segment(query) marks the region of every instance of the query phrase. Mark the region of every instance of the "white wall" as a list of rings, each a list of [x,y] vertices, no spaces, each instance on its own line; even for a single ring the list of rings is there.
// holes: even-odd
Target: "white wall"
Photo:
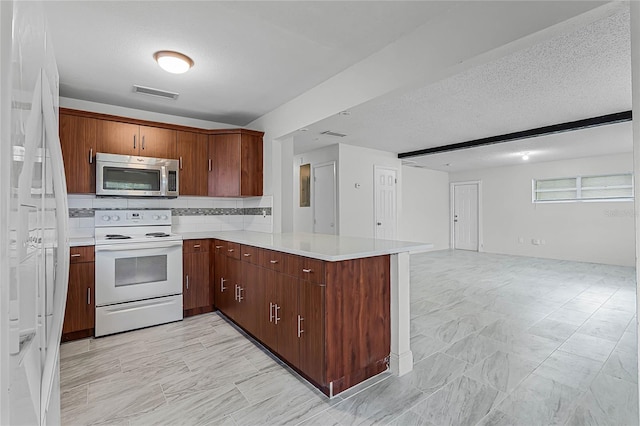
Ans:
[[[450,245],[449,216],[449,174],[445,172],[423,169],[421,168],[402,166],[402,215],[399,219],[399,232],[398,237],[402,240],[433,243],[435,250],[449,249]]]
[[[547,178],[631,172],[633,168],[633,158],[630,153],[617,155],[521,165],[515,166],[454,173],[450,174],[450,182],[482,180],[482,199],[484,241],[482,250],[488,252],[631,266],[635,265],[635,239],[633,202],[586,202],[534,204],[531,200],[531,183],[534,178]],[[545,240],[545,245],[532,245],[531,239]],[[519,243],[521,237],[525,242]]]
[[[311,197],[311,203],[310,207],[300,207],[299,203],[300,179],[300,165],[307,164],[311,164],[311,169],[315,165],[335,161],[336,163],[336,178],[339,183],[339,174],[338,170],[339,156],[339,144],[330,146],[295,156],[293,163],[293,213],[294,221],[293,232],[313,232],[313,194]],[[339,218],[339,206],[337,206],[337,218]]]
[[[340,144],[339,149],[338,181],[339,203],[339,235],[375,238],[374,223],[375,219],[374,192],[374,165],[383,166],[396,169],[398,182],[397,189],[397,212],[398,218],[402,217],[402,194],[400,190],[403,184],[401,163],[396,154],[377,150],[348,145]],[[355,183],[360,184],[357,189]]]

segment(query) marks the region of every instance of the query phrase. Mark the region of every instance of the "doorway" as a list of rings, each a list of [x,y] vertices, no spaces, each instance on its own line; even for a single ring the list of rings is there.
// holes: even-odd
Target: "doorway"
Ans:
[[[481,248],[480,210],[481,182],[476,181],[472,182],[451,183],[451,229],[452,233],[451,240],[453,249],[477,251]]]
[[[396,239],[397,231],[397,198],[396,194],[397,182],[397,169],[378,166],[374,166],[374,181],[375,227],[374,234],[376,239],[385,239],[392,240]]]
[[[336,218],[336,171],[335,162],[330,162],[313,166],[313,227],[314,233],[330,234],[337,235]]]

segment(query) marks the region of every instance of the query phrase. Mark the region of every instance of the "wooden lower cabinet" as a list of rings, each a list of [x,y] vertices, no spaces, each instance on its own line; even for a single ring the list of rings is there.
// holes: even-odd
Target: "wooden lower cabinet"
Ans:
[[[234,244],[215,239],[214,246],[215,294],[216,306],[219,310],[313,383],[327,395],[333,396],[387,369],[390,350],[390,257],[383,256],[334,262],[326,262],[243,245],[240,258],[228,250]]]
[[[71,247],[70,252],[69,279],[66,306],[62,334],[62,341],[69,341],[93,336],[95,324],[95,303],[94,299],[95,289],[95,273],[94,250],[94,246],[88,246],[84,247]]]
[[[185,317],[212,311],[213,309],[213,302],[210,296],[209,263],[209,242],[206,240],[188,240],[183,242],[183,313]]]

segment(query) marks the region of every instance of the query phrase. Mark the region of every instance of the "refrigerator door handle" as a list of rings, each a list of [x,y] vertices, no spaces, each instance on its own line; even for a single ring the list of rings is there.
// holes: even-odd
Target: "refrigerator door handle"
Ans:
[[[68,231],[68,213],[67,191],[62,154],[58,130],[58,119],[48,79],[43,69],[41,73],[42,87],[42,111],[44,119],[45,139],[51,160],[53,187],[55,194],[57,237],[56,261],[51,333],[47,336],[46,355],[43,368],[41,395],[41,422],[46,418],[46,411],[49,405],[55,379],[59,355],[59,346],[61,337],[68,286],[69,264],[70,253]]]

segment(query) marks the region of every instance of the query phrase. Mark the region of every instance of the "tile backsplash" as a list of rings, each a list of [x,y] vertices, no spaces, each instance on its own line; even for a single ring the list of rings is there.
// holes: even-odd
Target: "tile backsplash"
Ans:
[[[93,195],[70,194],[68,198],[69,206],[69,224],[71,237],[92,237],[94,233],[94,210],[99,209],[149,209],[170,208],[172,212],[172,230],[177,233],[186,232],[218,231],[229,230],[244,230],[269,233],[273,232],[273,223],[272,216],[273,196],[254,197],[238,199],[182,196],[175,199],[144,199],[100,198]]]

